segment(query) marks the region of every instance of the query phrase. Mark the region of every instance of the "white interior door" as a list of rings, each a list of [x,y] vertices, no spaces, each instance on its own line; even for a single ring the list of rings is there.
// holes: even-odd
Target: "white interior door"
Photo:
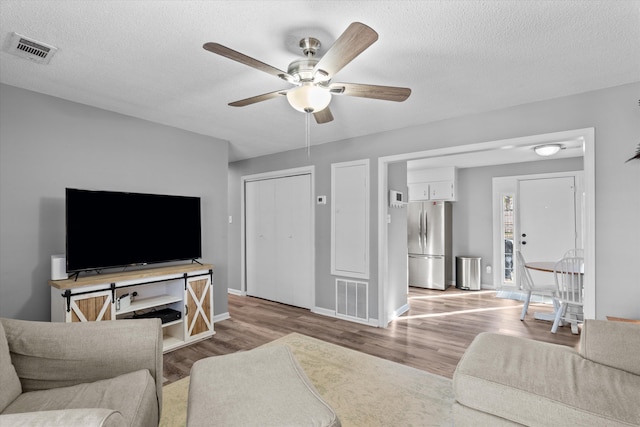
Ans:
[[[245,190],[246,281],[247,294],[309,309],[312,305],[313,270],[312,265],[312,234],[313,230],[312,215],[311,179],[309,174],[247,182]]]
[[[276,245],[277,259],[276,263],[277,285],[279,301],[292,305],[311,309],[312,303],[312,259],[311,240],[312,227],[311,212],[312,204],[310,175],[307,174],[278,179],[276,190],[277,215],[276,220],[276,228],[278,236]]]
[[[268,299],[272,298],[276,284],[275,275],[270,273],[276,264],[277,257],[274,249],[275,241],[275,220],[276,216],[275,205],[275,181],[270,179],[266,180],[246,182],[245,199],[246,275],[247,294],[258,297]]]
[[[517,233],[516,242],[527,262],[534,261],[554,261],[560,259],[567,250],[576,247],[577,238],[576,215],[575,177],[570,176],[552,178],[519,180]],[[532,272],[532,277],[535,283],[551,283],[553,279],[548,273]]]

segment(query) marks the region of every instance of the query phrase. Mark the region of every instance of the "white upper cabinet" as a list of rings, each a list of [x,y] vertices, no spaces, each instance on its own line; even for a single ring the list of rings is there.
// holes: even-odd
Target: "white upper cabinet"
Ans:
[[[439,181],[437,182],[430,183],[429,190],[430,188],[430,200],[455,200],[454,187],[454,181]]]
[[[409,201],[439,200],[444,201],[456,201],[457,173],[456,167],[443,167],[441,168],[434,168],[414,169],[408,168],[407,177],[409,192]]]
[[[408,201],[420,201],[429,200],[430,196],[430,190],[429,183],[420,183],[408,184],[409,194]]]

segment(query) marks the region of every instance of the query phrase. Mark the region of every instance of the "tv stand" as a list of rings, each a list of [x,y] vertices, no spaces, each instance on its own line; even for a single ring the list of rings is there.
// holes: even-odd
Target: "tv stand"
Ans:
[[[51,287],[51,321],[66,322],[100,321],[124,319],[167,308],[180,312],[180,318],[163,323],[163,351],[168,351],[211,336],[215,333],[213,326],[213,266],[209,264],[184,264],[78,277],[61,280],[52,280],[48,282]],[[132,299],[124,297],[135,293],[136,297]]]

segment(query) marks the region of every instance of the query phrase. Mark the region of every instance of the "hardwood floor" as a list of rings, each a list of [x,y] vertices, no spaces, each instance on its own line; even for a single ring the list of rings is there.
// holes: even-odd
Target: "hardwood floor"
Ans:
[[[229,311],[231,318],[215,324],[216,334],[209,339],[164,354],[164,374],[167,384],[189,375],[192,364],[201,358],[251,349],[292,332],[296,332],[443,376],[451,378],[457,364],[465,350],[477,334],[484,331],[496,332],[574,347],[578,346],[579,336],[571,334],[570,327],[560,327],[556,335],[550,332],[551,323],[533,319],[534,311],[552,312],[551,307],[532,303],[525,321],[519,321],[522,302],[497,298],[494,291],[461,291],[452,287],[445,291],[437,291],[410,287],[410,310],[385,328],[377,328],[315,314],[308,310],[251,297],[229,296]]]

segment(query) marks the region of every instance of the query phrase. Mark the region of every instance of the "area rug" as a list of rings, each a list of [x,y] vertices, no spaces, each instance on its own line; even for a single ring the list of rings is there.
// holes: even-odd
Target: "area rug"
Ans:
[[[343,427],[376,426],[452,426],[451,408],[454,401],[451,380],[416,369],[296,333],[293,333],[264,345],[268,346],[285,344],[291,348],[298,362],[324,399],[337,413]],[[186,422],[187,395],[189,378],[185,378],[163,387],[163,412],[160,425],[164,427],[183,426]]]

